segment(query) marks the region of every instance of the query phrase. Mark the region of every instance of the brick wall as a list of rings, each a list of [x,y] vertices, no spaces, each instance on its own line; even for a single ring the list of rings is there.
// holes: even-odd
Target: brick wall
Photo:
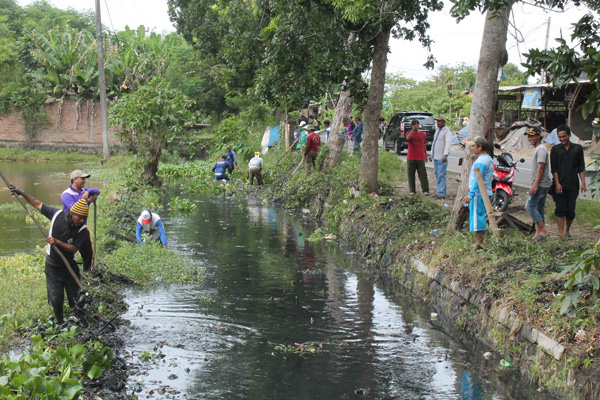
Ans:
[[[92,153],[102,153],[102,125],[100,115],[99,101],[84,100],[80,101],[73,100],[55,101],[45,106],[48,119],[48,125],[40,129],[31,142],[30,147],[40,149],[53,150],[74,151]],[[0,146],[21,146],[27,143],[27,136],[25,131],[24,122],[16,113],[5,115],[0,115]],[[109,142],[111,146],[111,152],[121,148],[120,142],[115,136],[116,128],[109,128]]]

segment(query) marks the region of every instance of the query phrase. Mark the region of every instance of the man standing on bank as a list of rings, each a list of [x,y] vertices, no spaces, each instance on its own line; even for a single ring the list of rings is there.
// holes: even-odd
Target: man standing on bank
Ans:
[[[316,160],[318,156],[319,151],[321,142],[319,133],[316,133],[313,125],[308,124],[306,130],[310,133],[307,137],[306,147],[304,152],[303,159],[305,162],[306,172],[307,176],[312,170],[316,168]]]
[[[32,206],[38,210],[51,221],[50,227],[46,241],[48,245],[46,251],[45,271],[48,301],[53,310],[58,324],[64,323],[63,307],[65,290],[70,307],[74,307],[79,287],[69,272],[64,263],[54,248],[55,245],[64,255],[76,276],[80,279],[80,272],[74,255],[80,249],[87,234],[87,228],[85,224],[89,209],[87,200],[90,192],[85,192],[80,199],[72,206],[68,212],[47,205],[27,194],[20,189],[12,186],[10,191],[14,195],[20,195]]]
[[[425,164],[427,160],[426,147],[426,137],[425,132],[419,130],[420,124],[418,120],[414,119],[411,123],[411,129],[406,136],[408,144],[407,159],[407,169],[409,189],[411,195],[416,194],[416,184],[415,173],[418,173],[422,191],[424,195],[429,196],[429,184]]]
[[[446,119],[443,115],[435,119],[437,128],[435,132],[429,157],[429,161],[433,161],[434,165],[434,173],[436,178],[437,194],[432,198],[439,199],[446,199],[446,177],[448,162],[447,162],[451,147],[453,133],[446,124]]]
[[[580,190],[584,193],[587,189],[584,175],[585,169],[585,165],[584,154],[582,146],[571,142],[571,129],[566,125],[560,125],[557,129],[557,133],[560,143],[552,147],[550,157],[551,168],[555,187],[554,201],[556,206],[555,211],[560,238],[571,237],[570,229],[575,217],[576,202]]]
[[[545,206],[547,194],[552,184],[552,178],[550,172],[549,154],[545,146],[542,142],[541,131],[540,127],[530,127],[525,134],[529,142],[535,149],[532,160],[531,175],[532,186],[528,193],[526,205],[526,210],[531,217],[536,229],[535,233],[533,237],[533,241],[540,242],[544,240],[548,234],[545,225]]]

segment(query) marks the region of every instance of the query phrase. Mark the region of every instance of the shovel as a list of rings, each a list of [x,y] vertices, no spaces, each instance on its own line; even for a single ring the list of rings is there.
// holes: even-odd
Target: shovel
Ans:
[[[69,263],[64,255],[56,245],[51,245],[55,252],[57,253],[64,263],[68,271],[76,283],[80,290],[84,290],[83,286],[77,276],[72,269]],[[48,234],[44,228],[25,205],[20,197],[17,194],[15,197],[38,227],[46,239],[48,236]],[[0,171],[0,176],[10,190],[10,184]]]

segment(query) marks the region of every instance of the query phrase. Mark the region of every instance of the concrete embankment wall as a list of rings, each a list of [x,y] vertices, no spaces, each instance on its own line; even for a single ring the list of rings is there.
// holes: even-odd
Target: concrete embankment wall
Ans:
[[[362,254],[372,260],[372,264],[381,275],[391,280],[393,285],[400,285],[430,304],[440,318],[440,326],[446,327],[453,332],[465,332],[467,337],[473,337],[482,342],[488,349],[493,349],[497,357],[505,359],[521,371],[526,378],[535,383],[552,398],[577,399],[600,399],[600,384],[592,371],[575,368],[582,355],[571,354],[568,349],[548,334],[531,325],[525,315],[519,314],[511,304],[510,299],[494,299],[487,295],[484,289],[474,289],[445,275],[443,271],[424,264],[418,259],[416,254],[408,254],[403,245],[392,241],[386,238],[385,232],[373,232],[362,219],[346,221],[340,228],[342,236],[358,254]],[[315,215],[321,215],[325,202],[315,198],[312,204],[313,210],[317,210]]]
[[[25,122],[17,113],[11,113],[0,116],[0,146],[6,147],[15,146],[27,146],[34,149],[48,150],[69,151],[84,153],[101,153],[103,148],[102,135],[102,124],[100,114],[100,106],[98,101],[86,100],[80,101],[68,99],[58,100],[45,106],[47,118],[47,124],[39,129],[32,138],[29,138],[26,131]],[[116,148],[120,148],[120,142],[115,135],[116,129],[112,128],[109,131],[109,141],[112,151]]]

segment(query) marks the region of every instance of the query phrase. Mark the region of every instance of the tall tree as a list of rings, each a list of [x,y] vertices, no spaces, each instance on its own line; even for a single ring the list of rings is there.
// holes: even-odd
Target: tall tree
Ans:
[[[429,49],[431,41],[427,33],[429,26],[427,19],[429,11],[441,10],[443,3],[437,0],[332,0],[334,5],[338,8],[346,19],[362,26],[358,36],[358,43],[369,49],[369,59],[371,63],[371,75],[369,93],[364,111],[364,127],[360,177],[362,185],[366,187],[369,192],[375,192],[377,188],[378,150],[378,123],[381,113],[383,96],[385,84],[385,71],[387,63],[387,54],[389,50],[389,40],[391,36],[408,40],[418,39],[424,46]],[[426,62],[426,66],[432,66],[434,58],[430,56]]]
[[[176,136],[185,134],[187,126],[191,126],[195,121],[195,115],[192,111],[192,102],[179,91],[170,88],[164,79],[155,78],[146,85],[133,93],[122,96],[110,109],[110,123],[121,127],[120,134],[124,141],[137,150],[143,169],[142,181],[155,186],[160,186],[161,182],[157,176],[158,166],[163,150],[169,147]]]
[[[488,11],[486,15],[478,66],[470,117],[469,132],[469,138],[481,136],[486,138],[491,147],[493,143],[493,130],[495,119],[499,81],[502,66],[507,62],[506,42],[507,36],[508,19],[512,2],[502,9],[497,11]],[[462,199],[468,191],[469,174],[474,161],[471,146],[466,146],[464,160],[461,176],[461,183],[457,192],[449,225],[449,229],[459,229],[460,214],[463,207]]]

